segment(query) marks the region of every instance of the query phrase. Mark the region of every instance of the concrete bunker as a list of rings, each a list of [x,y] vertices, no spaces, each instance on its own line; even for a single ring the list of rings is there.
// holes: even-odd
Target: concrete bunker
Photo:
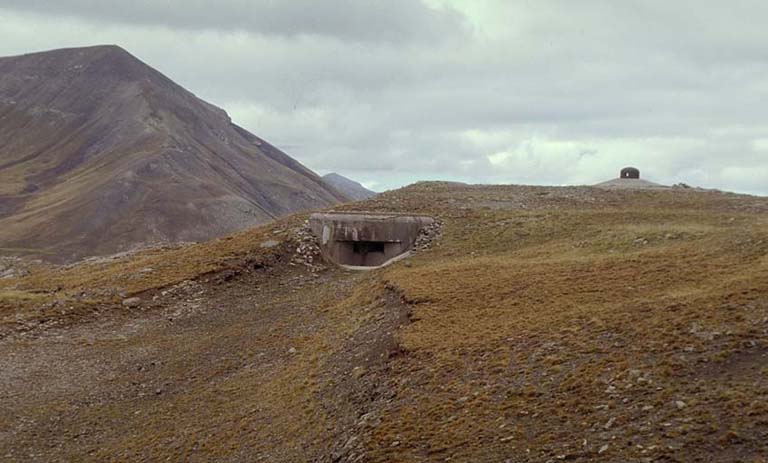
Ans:
[[[431,217],[414,215],[377,213],[341,212],[329,212],[310,215],[310,228],[319,241],[321,252],[326,259],[334,263],[350,268],[371,268],[386,265],[408,255],[422,228],[430,225],[435,221]]]
[[[640,177],[640,173],[639,169],[632,167],[627,167],[623,169],[622,169],[620,173],[620,178],[625,179],[639,179]]]

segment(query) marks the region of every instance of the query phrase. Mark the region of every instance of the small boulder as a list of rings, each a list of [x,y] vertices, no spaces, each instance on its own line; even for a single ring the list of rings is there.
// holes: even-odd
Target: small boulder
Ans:
[[[135,308],[140,306],[141,304],[141,299],[137,297],[130,297],[132,298],[127,298],[122,301],[122,305],[129,308]]]
[[[272,248],[277,246],[281,243],[280,242],[275,240],[268,240],[266,241],[261,243],[259,247],[266,249]]]

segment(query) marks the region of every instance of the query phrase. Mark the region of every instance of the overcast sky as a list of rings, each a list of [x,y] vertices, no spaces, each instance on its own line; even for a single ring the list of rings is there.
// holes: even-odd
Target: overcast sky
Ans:
[[[679,183],[768,195],[768,2],[761,0],[620,0],[527,0],[136,0],[128,3],[93,0],[0,0],[0,56],[64,47],[109,44],[120,45],[199,96],[227,110],[235,122],[271,142],[320,174],[335,170],[379,191],[424,179],[441,179],[480,183],[588,184],[613,178],[624,165],[638,166],[646,179],[670,184]]]

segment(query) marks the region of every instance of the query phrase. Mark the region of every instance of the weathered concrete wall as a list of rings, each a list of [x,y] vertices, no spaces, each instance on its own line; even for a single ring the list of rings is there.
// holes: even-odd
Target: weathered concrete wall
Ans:
[[[409,251],[417,237],[420,229],[434,222],[431,217],[407,215],[362,213],[343,213],[313,213],[310,218],[310,227],[320,242],[320,248],[325,258],[340,265],[360,267],[373,267],[382,265]]]

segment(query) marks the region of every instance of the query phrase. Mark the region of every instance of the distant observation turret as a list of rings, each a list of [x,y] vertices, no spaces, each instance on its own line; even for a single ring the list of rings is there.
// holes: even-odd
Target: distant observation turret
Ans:
[[[665,189],[669,187],[641,179],[639,169],[632,167],[626,167],[620,170],[619,177],[605,182],[594,185],[601,188],[618,189]]]
[[[639,179],[640,177],[640,173],[639,169],[632,167],[627,167],[623,169],[622,169],[620,173],[620,178],[623,179]]]

